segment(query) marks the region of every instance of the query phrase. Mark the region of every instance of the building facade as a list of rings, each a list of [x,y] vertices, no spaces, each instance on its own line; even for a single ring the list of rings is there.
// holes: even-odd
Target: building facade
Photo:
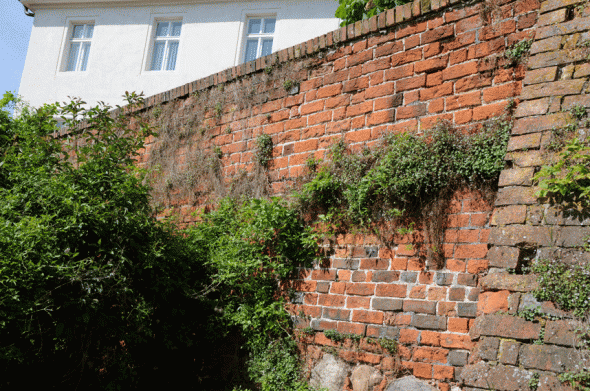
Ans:
[[[91,105],[101,101],[112,105],[121,103],[125,91],[143,92],[149,96],[294,45],[336,29],[340,21],[333,16],[338,3],[334,0],[236,1],[196,0],[20,0],[35,16],[19,93],[32,106],[79,97]]]

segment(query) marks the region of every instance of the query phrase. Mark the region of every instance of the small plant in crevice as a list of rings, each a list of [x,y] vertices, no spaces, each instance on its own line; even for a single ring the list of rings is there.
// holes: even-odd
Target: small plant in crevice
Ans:
[[[291,80],[288,79],[283,82],[283,87],[286,92],[290,93],[299,86],[299,83],[295,81]]]
[[[506,58],[507,62],[504,67],[507,68],[513,67],[523,62],[527,57],[531,47],[533,40],[529,39],[530,40],[525,40],[519,41],[515,43],[504,51],[504,58]]]
[[[537,390],[537,389],[539,385],[539,381],[540,377],[539,373],[536,373],[536,372],[532,374],[531,377],[528,382],[528,385],[531,390]]]
[[[217,118],[221,118],[222,113],[223,111],[222,104],[219,102],[215,104],[214,111]]]
[[[263,133],[258,136],[256,140],[256,151],[254,157],[255,161],[259,166],[267,169],[272,158],[272,154],[273,144],[272,139],[268,134]]]
[[[219,146],[215,146],[213,149],[214,154],[220,159],[222,158],[223,154],[223,153],[220,147]]]

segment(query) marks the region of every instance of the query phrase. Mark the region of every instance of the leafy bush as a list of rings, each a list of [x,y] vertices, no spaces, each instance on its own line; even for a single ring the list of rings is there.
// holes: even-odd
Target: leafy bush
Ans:
[[[81,100],[65,106],[49,105],[36,110],[25,108],[17,118],[11,118],[4,110],[0,110],[0,368],[3,383],[19,388],[31,378],[27,373],[35,373],[49,387],[56,385],[65,390],[82,383],[87,387],[131,387],[152,358],[172,347],[188,346],[194,341],[191,330],[200,326],[186,311],[196,306],[190,295],[200,284],[203,274],[201,266],[193,262],[194,252],[172,226],[156,221],[149,204],[148,188],[142,183],[142,173],[133,165],[144,138],[153,133],[140,120],[125,116],[111,117],[108,105],[83,111]],[[55,115],[62,115],[73,132],[63,139],[52,136],[56,130]],[[75,131],[81,117],[88,119],[89,128],[83,131]],[[141,103],[141,99],[133,94],[127,96],[131,107]],[[2,108],[16,100],[7,94],[2,102]],[[129,125],[136,120],[134,131]]]
[[[340,25],[343,26],[354,23],[363,19],[367,19],[388,9],[394,8],[396,6],[406,4],[412,0],[339,0],[339,6],[336,11],[335,16],[341,19],[342,21]]]
[[[308,183],[304,184],[297,195],[302,210],[314,213],[322,213],[330,219],[345,220],[355,223],[368,224],[388,216],[399,216],[399,210],[416,210],[438,197],[443,189],[461,184],[479,183],[497,178],[504,165],[503,160],[507,144],[510,125],[507,121],[500,121],[473,135],[464,135],[455,131],[447,123],[442,123],[434,129],[421,135],[407,133],[387,135],[381,146],[372,150],[366,149],[357,154],[346,153],[345,146],[338,142],[332,149],[330,162],[319,168]]]

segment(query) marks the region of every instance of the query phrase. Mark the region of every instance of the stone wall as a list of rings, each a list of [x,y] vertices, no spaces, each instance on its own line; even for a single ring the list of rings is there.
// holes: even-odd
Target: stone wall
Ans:
[[[382,390],[392,378],[408,372],[446,391],[455,385],[467,389],[528,390],[531,378],[540,377],[539,389],[555,389],[556,375],[576,364],[571,322],[547,303],[536,303],[530,294],[536,279],[520,272],[535,257],[559,256],[576,263],[587,259],[587,254],[579,249],[590,232],[585,221],[564,218],[553,208],[538,201],[531,176],[550,157],[543,148],[553,136],[552,128],[568,125],[568,114],[561,111],[576,103],[590,107],[587,93],[590,68],[576,44],[588,40],[588,3],[571,0],[498,0],[482,2],[418,0],[274,54],[148,98],[143,112],[160,130],[160,138],[150,139],[139,163],[156,170],[156,199],[164,208],[162,216],[179,213],[181,224],[189,224],[196,218],[190,213],[213,204],[216,196],[230,193],[239,187],[249,194],[287,194],[307,172],[306,161],[309,157],[324,158],[330,145],[342,138],[354,148],[375,145],[384,133],[426,130],[442,119],[465,131],[476,131],[483,122],[506,113],[517,103],[513,130],[495,204],[491,206],[477,191],[457,189],[447,211],[443,244],[445,263],[435,269],[407,236],[393,235],[387,243],[375,236],[347,234],[335,238],[334,255],[312,270],[305,270],[293,285],[299,292],[290,307],[300,328],[312,328],[310,334],[300,334],[301,350],[311,366],[327,351],[353,364],[369,364],[380,371]],[[534,38],[528,65],[508,63],[503,54],[512,44]],[[259,134],[272,136],[272,158],[267,170],[255,164]],[[515,315],[528,306],[537,306],[566,320],[528,321]],[[399,341],[399,352],[391,354],[369,338],[389,337]],[[323,334],[326,329],[363,336],[337,342]]]

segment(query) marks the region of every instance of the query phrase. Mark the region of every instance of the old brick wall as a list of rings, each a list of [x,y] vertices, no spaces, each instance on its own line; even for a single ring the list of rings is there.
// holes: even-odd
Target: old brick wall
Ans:
[[[478,317],[470,333],[476,343],[471,359],[472,363],[463,372],[464,384],[473,388],[468,389],[529,390],[531,377],[538,376],[538,390],[570,389],[559,384],[557,374],[578,369],[585,365],[573,348],[576,340],[574,331],[579,325],[567,314],[555,309],[550,303],[538,303],[530,293],[536,286],[536,277],[522,272],[535,259],[555,259],[572,264],[589,262],[589,253],[583,249],[590,235],[589,222],[586,217],[564,215],[559,207],[537,197],[533,175],[541,166],[554,161],[557,155],[548,148],[565,127],[576,122],[569,111],[575,105],[590,107],[589,83],[590,69],[588,44],[590,37],[590,6],[587,1],[549,0],[541,3],[534,37],[515,120],[506,158],[509,168],[502,172],[499,183],[499,191],[491,221],[488,257],[490,269],[479,285],[482,290],[478,304]],[[527,321],[513,315],[531,308],[560,319]],[[509,269],[517,274],[506,274]]]
[[[587,39],[587,9],[571,11],[578,1],[503,0],[462,2],[449,0],[419,0],[274,54],[148,98],[143,113],[159,130],[160,136],[150,140],[139,162],[155,171],[156,199],[164,208],[162,216],[177,212],[183,225],[195,221],[192,212],[215,202],[214,194],[227,195],[229,182],[246,186],[254,194],[267,184],[272,194],[286,194],[307,171],[305,163],[309,157],[323,158],[330,145],[342,138],[354,148],[376,143],[386,132],[423,131],[443,119],[466,131],[509,111],[513,99],[519,102],[505,170],[500,177],[500,190],[494,206],[475,191],[457,190],[447,210],[443,248],[446,263],[435,270],[407,237],[394,236],[387,244],[373,236],[348,234],[335,238],[334,255],[312,270],[303,271],[295,286],[299,293],[290,307],[300,328],[310,327],[314,332],[300,337],[304,355],[312,361],[328,350],[351,362],[373,364],[391,378],[405,372],[430,381],[444,391],[462,383],[467,389],[525,390],[534,371],[543,374],[543,384],[556,381],[554,374],[568,368],[571,358],[556,362],[550,358],[557,354],[571,356],[563,337],[572,329],[561,321],[550,321],[543,326],[545,346],[531,343],[541,338],[541,325],[515,316],[519,305],[533,300],[528,293],[535,282],[530,276],[506,273],[507,269],[518,269],[524,260],[559,250],[569,257],[586,257],[578,248],[586,232],[583,224],[564,219],[536,200],[531,176],[543,161],[543,147],[555,126],[566,123],[567,114],[559,112],[575,101],[590,107],[586,94],[589,65],[568,51],[577,40]],[[509,67],[503,55],[507,46],[534,37],[528,68],[520,63]],[[256,138],[262,133],[272,136],[273,152],[268,170],[255,166]],[[366,338],[387,337],[399,340],[399,353],[393,356]],[[359,342],[349,338],[338,343],[324,336],[326,328],[366,337]]]

